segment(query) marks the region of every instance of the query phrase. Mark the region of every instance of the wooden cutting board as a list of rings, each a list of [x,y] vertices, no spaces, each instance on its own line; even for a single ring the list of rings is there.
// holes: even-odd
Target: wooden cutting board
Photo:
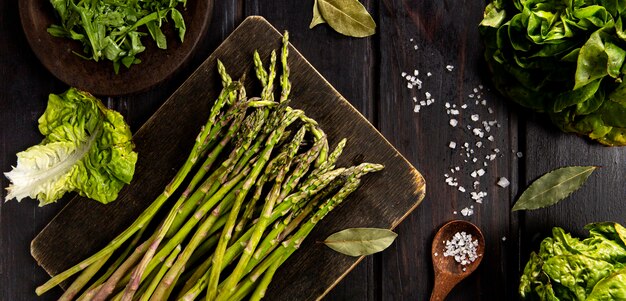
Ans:
[[[271,50],[280,48],[282,35],[262,17],[254,16],[245,20],[135,134],[134,139],[139,156],[134,181],[122,190],[116,202],[105,205],[76,196],[42,231],[31,243],[31,254],[50,275],[57,274],[103,247],[134,220],[140,213],[162,190],[184,161],[199,129],[205,122],[213,101],[222,88],[216,68],[216,60],[221,59],[234,79],[244,74],[253,75],[252,53],[256,48],[266,63]],[[341,255],[317,242],[337,231],[350,227],[375,227],[393,229],[423,200],[426,184],[420,173],[344,98],[317,72],[295,48],[290,47],[289,63],[291,70],[293,106],[304,110],[307,115],[317,120],[327,134],[332,148],[341,138],[348,137],[348,144],[338,166],[368,162],[382,163],[386,166],[383,171],[366,177],[360,188],[318,225],[301,247],[278,271],[267,295],[267,300],[316,300],[321,298],[363,259]],[[251,80],[248,85],[255,85]]]

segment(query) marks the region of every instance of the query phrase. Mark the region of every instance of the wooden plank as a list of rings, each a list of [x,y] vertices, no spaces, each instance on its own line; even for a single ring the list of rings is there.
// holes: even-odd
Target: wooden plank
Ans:
[[[509,206],[514,184],[505,190],[495,185],[498,178],[516,179],[518,163],[511,151],[517,147],[517,121],[494,91],[482,90],[482,98],[488,101],[488,106],[477,105],[468,97],[479,84],[489,88],[488,77],[483,70],[481,41],[475,28],[482,18],[483,2],[469,1],[382,1],[380,12],[380,67],[380,131],[414,164],[423,172],[429,184],[426,201],[398,229],[399,237],[395,245],[383,254],[382,271],[382,300],[427,300],[433,287],[433,274],[429,251],[434,233],[444,222],[454,219],[470,220],[483,229],[486,241],[486,254],[477,272],[454,289],[448,300],[509,300],[510,287],[516,282],[517,269],[511,270],[507,263],[514,262],[517,249],[515,237],[515,221],[510,219]],[[477,138],[466,126],[478,127],[469,117],[477,113],[482,121],[497,120],[502,128],[493,128],[489,134],[495,137],[494,142]],[[479,178],[480,188],[476,190],[488,192],[483,204],[474,203],[469,194],[476,179],[471,176],[471,172],[482,167],[487,173]],[[423,81],[421,91],[416,87],[408,89],[406,79],[402,78],[402,71],[414,76],[414,69],[419,71],[418,78]],[[419,113],[413,113],[415,96],[418,102],[426,99],[425,92],[429,92],[436,102],[429,106],[421,106]],[[468,191],[463,193],[445,183],[445,173],[453,177]],[[496,160],[488,162],[488,167],[480,166],[495,147],[502,151]],[[452,116],[446,114],[445,102],[456,105],[461,114]],[[461,210],[472,205],[475,212],[473,216],[465,217],[460,214]],[[468,157],[461,148],[466,141],[475,152]],[[458,127],[451,127],[449,121],[453,118],[459,121]],[[452,140],[458,146],[454,149],[447,147]],[[475,146],[477,141],[482,141],[482,147]],[[450,171],[458,165],[461,171]],[[487,107],[492,107],[494,114],[488,112]],[[509,238],[505,243],[500,239],[505,236]],[[454,68],[450,71],[445,68],[449,65]],[[465,102],[467,109],[460,108]],[[476,165],[471,159],[477,157]]]
[[[623,183],[626,178],[626,147],[607,147],[577,136],[560,132],[555,126],[550,123],[548,117],[537,114],[529,114],[526,137],[527,142],[525,159],[526,167],[525,187],[540,176],[556,168],[575,165],[593,165],[602,166],[594,172],[582,188],[563,201],[551,207],[519,214],[524,217],[521,252],[522,264],[526,263],[531,251],[538,251],[540,242],[546,237],[551,236],[552,227],[558,226],[578,237],[588,237],[588,232],[582,228],[588,223],[606,221],[613,221],[626,224],[626,207],[623,202],[626,198],[626,191]]]
[[[48,93],[55,91],[60,92],[64,89],[62,84],[51,76],[43,67],[30,49],[24,36],[19,18],[17,1],[0,1],[0,73],[0,171],[5,172],[11,170],[11,166],[16,164],[16,153],[40,142],[42,137],[37,128],[37,120],[45,108]],[[33,283],[45,281],[49,276],[37,266],[35,261],[29,254],[30,241],[65,203],[63,202],[38,209],[37,202],[26,200],[20,203],[13,200],[5,203],[6,189],[9,184],[4,175],[0,175],[0,255],[0,300],[35,300]]]
[[[217,96],[219,82],[215,68],[216,58],[222,59],[230,73],[236,77],[252,70],[251,57],[254,49],[258,49],[263,58],[267,58],[271,50],[280,46],[280,34],[262,18],[254,17],[246,20],[194,73],[135,135],[135,140],[140,157],[134,182],[122,190],[119,200],[107,206],[79,198],[72,200],[63,210],[33,241],[32,254],[43,267],[54,275],[100,248],[131,221],[161,190],[184,159],[180,154],[190,147],[198,129],[205,121],[212,101]],[[292,73],[294,106],[305,110],[309,116],[317,120],[327,133],[331,144],[335,144],[341,137],[349,137],[351,141],[338,164],[345,165],[364,161],[384,163],[387,168],[377,175],[366,178],[361,189],[323,221],[303,244],[300,250],[281,269],[268,294],[274,300],[314,300],[323,295],[361,259],[343,256],[315,242],[334,232],[348,227],[363,226],[394,228],[421,201],[424,191],[423,178],[370,124],[322,78],[292,46],[290,66]]]
[[[362,114],[375,125],[374,120],[375,113],[374,92],[376,84],[375,60],[377,56],[374,43],[375,37],[362,39],[348,38],[337,33],[327,25],[321,25],[309,30],[309,24],[312,17],[312,3],[302,3],[298,1],[262,1],[257,0],[245,2],[245,15],[261,15],[280,30],[288,30],[290,34],[290,39],[298,48],[311,64],[316,67],[327,80]],[[379,274],[374,268],[375,256],[368,256],[326,296],[326,300],[375,300],[374,292],[377,286],[376,279]],[[362,1],[375,17],[377,15],[372,9],[375,1]]]

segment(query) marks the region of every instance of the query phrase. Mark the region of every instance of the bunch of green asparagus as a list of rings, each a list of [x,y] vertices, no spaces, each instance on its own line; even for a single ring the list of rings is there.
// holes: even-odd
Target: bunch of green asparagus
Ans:
[[[271,53],[269,68],[265,68],[258,53],[254,53],[255,73],[262,86],[261,97],[247,97],[242,81],[233,81],[219,60],[218,69],[224,87],[211,109],[208,120],[201,130],[186,162],[154,202],[126,229],[101,250],[68,270],[55,276],[36,290],[39,295],[77,274],[60,300],[224,300],[261,299],[278,268],[293,254],[315,225],[357,188],[365,174],[381,170],[383,165],[367,163],[345,168],[335,165],[346,143],[345,138],[331,151],[325,134],[314,120],[288,105],[291,87],[288,63],[288,34],[285,33],[281,50],[282,74],[278,80],[281,87],[280,93],[273,90],[277,72],[277,51]],[[155,215],[166,210],[165,218],[159,221]],[[171,195],[179,196],[175,203]]]

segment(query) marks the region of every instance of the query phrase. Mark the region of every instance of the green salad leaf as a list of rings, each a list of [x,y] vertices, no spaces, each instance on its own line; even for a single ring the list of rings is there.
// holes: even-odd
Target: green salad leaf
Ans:
[[[522,298],[526,300],[626,300],[626,229],[618,223],[608,222],[589,224],[585,227],[590,233],[590,237],[582,240],[571,236],[561,228],[557,227],[553,228],[552,236],[543,240],[538,253],[531,253],[530,259],[526,265],[520,282],[519,291]]]
[[[47,30],[50,35],[57,37],[63,37],[79,41],[84,45],[84,55],[79,56],[96,61],[104,59],[112,61],[115,72],[118,73],[121,64],[128,68],[134,64],[142,63],[137,55],[146,50],[141,41],[141,37],[149,34],[155,42],[158,48],[167,49],[166,37],[161,28],[163,23],[171,19],[182,43],[187,28],[181,12],[175,8],[180,4],[186,6],[186,0],[124,1],[109,1],[99,0],[87,1],[65,0],[49,0],[55,10],[60,20],[60,24],[53,24]]]
[[[45,112],[39,119],[39,130],[45,137],[41,143],[17,154],[17,166],[4,175],[12,182],[8,189],[7,201],[14,198],[19,201],[26,197],[37,198],[42,206],[55,202],[67,192],[73,191],[103,203],[108,203],[116,199],[122,187],[130,182],[134,174],[137,153],[133,151],[132,135],[129,127],[119,113],[104,106],[99,100],[88,93],[72,88],[60,95],[50,94]]]
[[[623,16],[626,9],[626,0],[561,1],[557,0],[493,0],[486,8],[479,29],[485,43],[485,58],[492,72],[495,86],[501,93],[521,105],[539,112],[545,112],[562,131],[586,136],[608,146],[626,146],[626,85],[623,81],[626,73],[626,34],[623,28]]]

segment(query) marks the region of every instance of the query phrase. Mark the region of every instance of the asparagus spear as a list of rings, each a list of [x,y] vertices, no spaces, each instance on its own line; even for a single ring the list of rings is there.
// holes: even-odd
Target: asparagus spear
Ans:
[[[207,293],[207,300],[214,300],[217,295],[217,288],[222,267],[224,254],[231,237],[241,205],[248,192],[269,159],[274,146],[278,141],[282,135],[286,127],[296,120],[303,112],[295,110],[286,114],[280,125],[268,138],[267,144],[261,155],[260,159],[255,163],[252,171],[245,181],[243,186],[236,199],[219,241],[213,259],[213,267],[209,279]]]
[[[274,267],[274,271],[299,247],[302,242],[310,233],[317,223],[321,220],[338,205],[349,195],[357,189],[360,184],[362,176],[368,173],[381,170],[383,166],[378,164],[364,163],[355,168],[354,173],[348,177],[344,186],[333,197],[326,201],[310,219],[298,229],[298,231],[290,238],[282,243],[282,247],[277,249],[252,271],[247,278],[245,282],[241,283],[236,289],[236,293],[228,300],[240,300],[251,292],[257,279],[271,267]],[[269,278],[262,282],[264,287],[258,286],[256,289],[259,294],[264,292],[269,284],[274,273],[272,271]],[[257,294],[253,299],[261,297]]]
[[[124,231],[111,241],[105,248],[74,266],[63,272],[53,277],[35,290],[39,296],[94,263],[109,255],[117,249],[137,231],[145,226],[149,223],[156,213],[167,200],[177,189],[184,180],[191,169],[195,166],[196,162],[207,150],[208,146],[211,141],[207,138],[210,134],[213,123],[207,122],[198,135],[190,153],[184,164],[164,190],[150,206],[144,210],[131,226]]]
[[[148,286],[146,290],[142,295],[139,301],[148,301],[152,295],[157,286],[164,275],[171,266],[181,250],[181,246],[177,245],[176,247],[168,257],[161,268],[157,273]]]

